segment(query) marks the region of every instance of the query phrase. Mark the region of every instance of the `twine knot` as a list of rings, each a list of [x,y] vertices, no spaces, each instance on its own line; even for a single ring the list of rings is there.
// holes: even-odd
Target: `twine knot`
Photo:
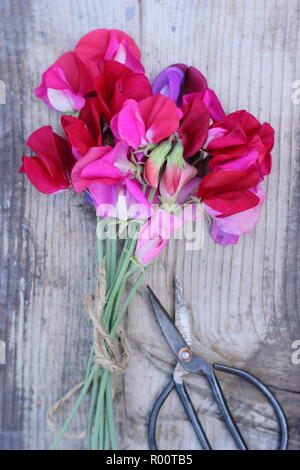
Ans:
[[[124,372],[128,364],[129,356],[127,340],[123,329],[119,328],[117,331],[116,339],[113,339],[103,326],[103,313],[105,304],[106,286],[106,276],[105,269],[103,266],[100,267],[99,282],[95,293],[88,296],[85,303],[85,306],[93,323],[94,349],[94,362],[113,373],[120,373]]]

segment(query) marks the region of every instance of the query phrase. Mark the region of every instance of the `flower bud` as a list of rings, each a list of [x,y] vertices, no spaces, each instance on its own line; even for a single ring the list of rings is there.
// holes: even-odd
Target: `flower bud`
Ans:
[[[165,162],[168,155],[172,147],[172,139],[170,138],[163,141],[154,148],[149,155],[146,161],[145,166],[144,176],[147,182],[153,187],[157,188],[159,183],[159,174],[162,167]]]
[[[163,198],[169,200],[175,198],[179,192],[182,188],[184,184],[188,183],[192,178],[196,176],[197,172],[196,168],[186,162],[183,157],[183,148],[182,144],[179,139],[174,146],[172,150],[167,157],[167,164],[164,172],[161,179],[160,186],[160,192]]]

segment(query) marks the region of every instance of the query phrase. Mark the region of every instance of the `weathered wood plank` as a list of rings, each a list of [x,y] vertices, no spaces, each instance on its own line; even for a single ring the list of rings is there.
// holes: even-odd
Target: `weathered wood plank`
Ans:
[[[218,247],[206,236],[202,252],[187,252],[183,241],[173,242],[147,273],[147,280],[170,311],[173,307],[173,280],[175,271],[182,281],[193,312],[194,348],[207,359],[226,363],[247,369],[271,386],[286,410],[291,430],[290,448],[300,449],[300,381],[299,366],[291,364],[292,342],[300,337],[298,309],[299,275],[299,107],[291,101],[292,82],[300,78],[299,47],[299,2],[295,0],[274,0],[249,2],[234,0],[149,0],[141,2],[136,0],[66,0],[62,2],[55,0],[3,0],[0,5],[0,77],[7,85],[6,105],[0,105],[1,191],[1,215],[0,338],[7,341],[7,365],[0,365],[0,448],[46,449],[53,435],[45,427],[46,410],[64,391],[81,379],[90,343],[90,334],[82,302],[86,294],[93,290],[96,270],[95,221],[92,209],[80,197],[69,201],[67,196],[48,197],[38,194],[17,172],[20,154],[25,151],[25,139],[36,128],[50,123],[58,129],[58,115],[33,98],[32,89],[38,84],[41,72],[85,33],[98,27],[111,27],[123,29],[137,40],[141,48],[145,66],[151,78],[163,67],[175,62],[185,62],[200,68],[207,75],[210,87],[217,91],[227,112],[245,108],[263,120],[268,120],[276,130],[273,173],[267,185],[267,202],[255,232],[246,236],[234,247]],[[146,421],[153,400],[165,382],[174,360],[157,328],[143,285],[130,309],[127,325],[131,343],[131,361],[116,398],[120,443],[123,448],[146,448]],[[221,376],[224,390],[242,430],[255,448],[271,447],[275,441],[273,418],[261,397],[237,380]],[[196,448],[196,443],[175,396],[170,398],[159,425],[159,441],[162,448]],[[192,394],[214,447],[231,449],[232,443],[222,425],[203,381],[192,378],[189,382]],[[65,440],[60,448],[84,448],[84,443]],[[74,426],[79,429],[84,426],[85,414],[83,409]]]

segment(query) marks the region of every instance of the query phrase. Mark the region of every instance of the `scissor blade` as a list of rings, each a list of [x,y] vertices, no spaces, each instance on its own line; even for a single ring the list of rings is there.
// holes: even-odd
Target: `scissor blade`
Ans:
[[[188,348],[186,341],[176,327],[173,321],[158,299],[155,295],[151,288],[147,285],[152,306],[158,322],[163,333],[173,352],[177,356],[179,351],[183,348]]]
[[[190,319],[190,313],[187,307],[183,290],[178,278],[175,276],[175,323],[178,329],[184,338],[187,344],[190,346],[192,345],[192,337]]]

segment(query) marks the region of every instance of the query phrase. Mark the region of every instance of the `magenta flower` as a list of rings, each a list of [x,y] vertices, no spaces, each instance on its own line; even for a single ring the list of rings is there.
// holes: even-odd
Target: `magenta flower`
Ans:
[[[125,101],[121,110],[114,117],[111,122],[111,129],[117,139],[126,141],[128,145],[135,149],[146,146],[152,143],[157,143],[170,136],[177,131],[179,124],[179,118],[181,114],[173,101],[159,94],[144,99],[139,102],[131,99]]]
[[[114,148],[109,146],[103,147],[94,147],[89,150],[86,155],[77,161],[74,167],[71,175],[74,188],[76,192],[81,192],[87,189],[93,199],[93,201],[99,215],[106,216],[119,216],[119,218],[124,218],[124,203],[126,206],[126,210],[129,215],[134,211],[139,212],[141,218],[147,218],[150,214],[150,205],[145,195],[142,190],[141,185],[135,180],[132,165],[128,159],[128,146],[126,142],[120,140]],[[140,208],[129,209],[132,204],[136,205],[139,204]]]
[[[138,219],[147,219],[151,216],[152,212],[151,206],[142,190],[141,184],[135,180],[129,178],[125,178],[115,185],[107,185],[99,182],[91,183],[88,188],[98,215],[104,218],[109,217],[116,218],[121,220]]]

